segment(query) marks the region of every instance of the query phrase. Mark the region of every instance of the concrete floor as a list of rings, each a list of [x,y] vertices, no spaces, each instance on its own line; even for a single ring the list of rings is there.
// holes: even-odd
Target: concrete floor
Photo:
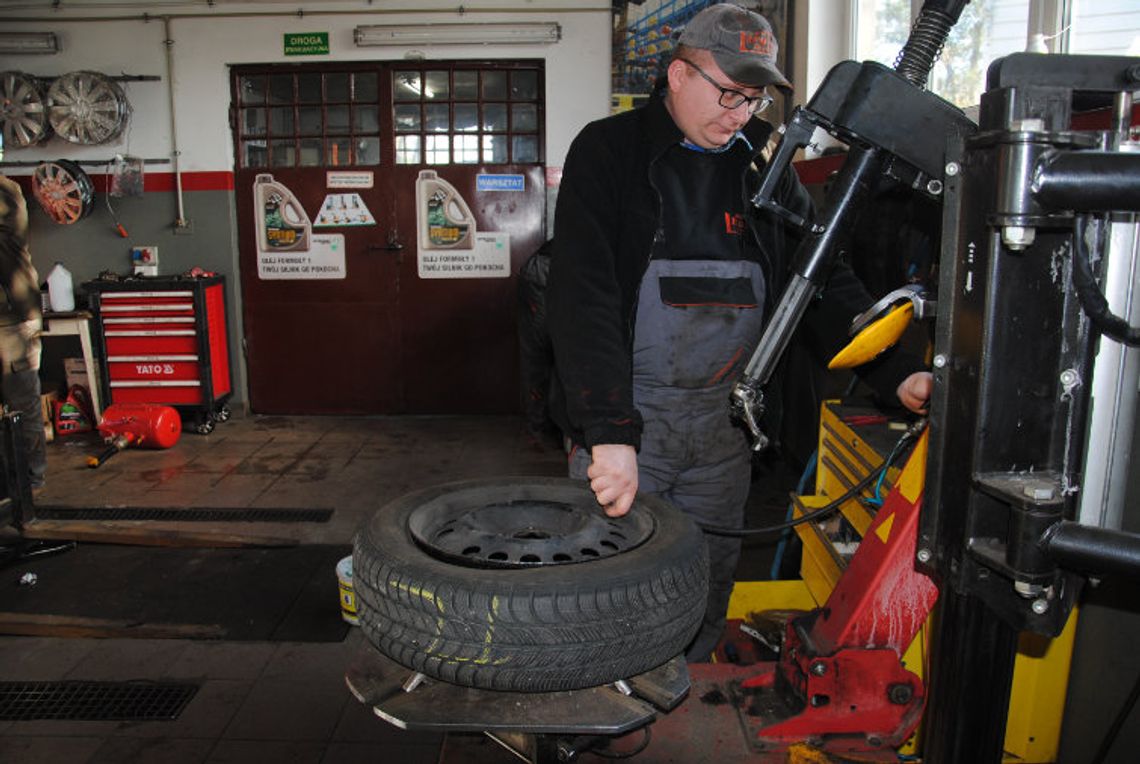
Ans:
[[[379,719],[349,694],[343,681],[346,664],[365,642],[354,627],[342,643],[237,642],[166,639],[100,639],[0,636],[0,680],[9,681],[103,680],[193,680],[201,687],[176,721],[145,722],[0,721],[0,762],[39,764],[258,762],[321,764],[361,762],[426,763],[440,760],[443,736],[403,732]],[[232,418],[207,436],[186,433],[170,451],[126,451],[94,471],[85,466],[85,457],[100,450],[92,441],[62,439],[50,444],[47,488],[36,498],[39,505],[181,507],[330,507],[335,510],[330,523],[302,523],[287,529],[302,543],[349,544],[356,527],[387,501],[420,486],[453,480],[500,475],[564,475],[564,458],[558,450],[537,448],[525,435],[520,419],[508,417],[313,418],[248,416]],[[480,735],[449,742],[466,748],[465,760],[514,761],[513,757]],[[237,531],[258,532],[245,524]]]
[[[65,638],[54,636],[0,636],[0,681],[125,680],[194,681],[201,688],[176,720],[147,722],[79,721],[0,721],[0,762],[68,764],[135,763],[188,764],[234,762],[338,764],[355,762],[501,764],[518,760],[483,735],[443,735],[405,732],[383,721],[351,696],[344,683],[345,667],[361,649],[371,649],[354,627],[342,643],[208,641],[183,639]],[[97,442],[76,437],[50,443],[47,487],[37,498],[38,506],[97,507],[159,507],[334,508],[331,522],[286,524],[221,523],[226,533],[290,537],[301,544],[349,544],[357,527],[386,502],[416,488],[448,481],[490,476],[566,474],[562,451],[532,442],[518,417],[411,417],[387,418],[281,417],[236,416],[206,436],[187,433],[168,451],[130,450],[117,455],[97,470],[86,468],[86,457],[101,450]],[[660,745],[638,757],[639,762],[673,761]],[[753,563],[745,579],[768,567],[763,555],[745,555]],[[111,533],[150,527],[145,521],[111,527]]]

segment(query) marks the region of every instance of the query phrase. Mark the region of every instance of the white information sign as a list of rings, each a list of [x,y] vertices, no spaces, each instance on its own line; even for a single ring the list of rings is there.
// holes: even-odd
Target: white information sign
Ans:
[[[258,274],[260,279],[289,279],[302,280],[325,279],[346,279],[345,250],[345,239],[343,234],[312,234],[310,247],[305,251],[258,252]]]
[[[467,249],[420,249],[418,253],[418,273],[420,278],[506,278],[510,276],[510,234],[505,232],[477,232],[474,236],[474,247]]]
[[[353,188],[370,189],[374,187],[374,173],[370,171],[327,171],[326,176],[326,186],[330,189],[349,189]]]

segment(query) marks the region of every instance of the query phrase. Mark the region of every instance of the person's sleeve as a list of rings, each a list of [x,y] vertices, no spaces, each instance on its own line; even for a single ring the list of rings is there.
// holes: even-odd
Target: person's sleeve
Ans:
[[[586,447],[601,444],[639,445],[641,420],[633,405],[631,382],[631,352],[615,265],[619,246],[622,214],[621,183],[613,169],[623,165],[615,159],[615,148],[600,138],[597,125],[590,125],[576,138],[567,155],[557,201],[554,240],[547,296],[547,311],[557,373],[563,387],[567,416],[572,427],[583,435]]]

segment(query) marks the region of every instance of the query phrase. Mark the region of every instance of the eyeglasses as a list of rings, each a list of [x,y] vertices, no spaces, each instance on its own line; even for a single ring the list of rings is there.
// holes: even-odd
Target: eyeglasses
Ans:
[[[690,66],[705,80],[720,92],[718,103],[723,108],[731,110],[744,105],[750,114],[755,114],[763,111],[772,103],[773,98],[765,93],[759,96],[749,96],[737,90],[723,87],[697,65],[688,59],[680,58],[679,60]]]

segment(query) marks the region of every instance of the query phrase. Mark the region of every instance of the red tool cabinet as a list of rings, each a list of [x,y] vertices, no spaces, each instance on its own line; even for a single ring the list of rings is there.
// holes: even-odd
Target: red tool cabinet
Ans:
[[[203,434],[212,431],[216,422],[230,418],[225,402],[232,392],[228,350],[224,276],[194,278],[137,278],[124,281],[93,281],[83,284],[96,323],[95,340],[101,361],[103,403],[157,403],[170,405],[195,417],[194,429]]]

